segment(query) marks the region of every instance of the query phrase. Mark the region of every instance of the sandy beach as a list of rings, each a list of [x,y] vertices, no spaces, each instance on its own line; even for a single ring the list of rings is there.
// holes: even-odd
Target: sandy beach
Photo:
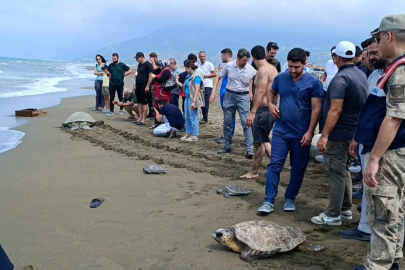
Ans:
[[[200,269],[296,269],[352,269],[355,265],[363,262],[369,249],[369,243],[345,240],[338,235],[340,229],[354,228],[359,220],[359,212],[353,209],[354,219],[337,228],[313,226],[310,221],[311,217],[320,213],[328,203],[329,181],[324,165],[310,162],[301,191],[296,201],[298,211],[286,214],[282,209],[285,188],[288,184],[290,166],[288,161],[283,171],[275,212],[267,216],[259,216],[256,211],[263,201],[264,195],[265,172],[269,159],[263,159],[260,178],[255,181],[239,181],[239,176],[247,172],[252,162],[245,159],[245,148],[240,145],[243,140],[242,129],[238,121],[233,154],[221,156],[216,153],[220,146],[212,140],[222,133],[222,115],[218,99],[210,111],[210,123],[201,127],[200,142],[193,144],[180,142],[179,137],[170,140],[153,137],[150,129],[146,126],[136,126],[126,119],[127,115],[109,118],[100,112],[93,112],[94,95],[63,99],[61,106],[48,108],[48,115],[29,119],[29,123],[17,129],[26,133],[22,144],[15,149],[2,154],[0,161],[0,241],[15,266],[33,265],[33,269]],[[301,228],[307,235],[307,242],[324,246],[325,250],[319,253],[306,253],[294,251],[276,255],[270,259],[248,263],[241,260],[239,254],[231,252],[214,241],[211,236],[216,229],[225,228],[243,221],[261,219]],[[61,124],[71,114],[78,111],[88,112],[97,120],[103,120],[105,124],[89,130],[72,131],[61,129]],[[217,194],[216,190],[228,184],[239,184],[253,191],[249,196],[229,199]],[[158,164],[167,170],[166,175],[144,175],[142,168],[151,164]],[[92,209],[88,206],[93,198],[104,198],[105,202],[98,208]]]

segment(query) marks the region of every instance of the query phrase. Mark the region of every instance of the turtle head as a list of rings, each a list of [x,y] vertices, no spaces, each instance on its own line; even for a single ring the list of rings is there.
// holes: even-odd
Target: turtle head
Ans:
[[[235,232],[229,229],[217,229],[212,236],[217,242],[225,246],[226,246],[236,252],[240,252],[238,246],[238,242],[235,236]]]

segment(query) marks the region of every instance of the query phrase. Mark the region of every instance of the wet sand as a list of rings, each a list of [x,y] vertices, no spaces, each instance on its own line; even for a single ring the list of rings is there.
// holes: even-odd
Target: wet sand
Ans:
[[[2,154],[0,158],[0,241],[15,266],[31,265],[36,269],[248,269],[353,269],[355,265],[363,262],[369,249],[369,244],[339,238],[339,230],[353,228],[359,222],[359,214],[355,208],[353,221],[344,221],[342,226],[337,228],[313,226],[309,218],[322,212],[328,203],[329,179],[324,166],[311,161],[300,193],[296,201],[298,210],[292,214],[283,212],[283,196],[288,182],[290,169],[288,161],[281,175],[279,194],[275,204],[275,212],[267,216],[259,216],[256,211],[263,201],[264,196],[265,170],[269,160],[264,158],[258,180],[239,180],[239,176],[248,171],[252,161],[245,159],[245,148],[240,146],[243,140],[242,129],[238,121],[233,154],[221,156],[215,153],[221,146],[212,140],[222,133],[222,113],[217,99],[211,110],[209,124],[201,126],[200,142],[193,144],[181,142],[178,137],[170,140],[153,137],[149,126],[137,126],[126,120],[127,114],[110,118],[99,112],[92,112],[95,97],[87,96],[75,98],[64,99],[61,105],[48,109],[48,115],[34,118],[18,129],[26,133],[22,144],[13,150]],[[307,235],[307,242],[324,246],[325,250],[319,253],[306,253],[294,251],[276,255],[272,258],[251,263],[242,261],[237,253],[233,253],[214,241],[211,236],[216,229],[225,228],[243,221],[260,219],[273,221],[282,224],[300,227]],[[72,131],[61,129],[61,124],[68,116],[78,110],[91,114],[97,120],[102,120],[106,123],[89,130]],[[228,184],[240,184],[253,191],[249,196],[230,199],[216,194],[216,190]],[[167,170],[167,175],[144,175],[142,168],[151,164],[158,164]],[[106,200],[98,209],[89,209],[91,199],[100,197]]]

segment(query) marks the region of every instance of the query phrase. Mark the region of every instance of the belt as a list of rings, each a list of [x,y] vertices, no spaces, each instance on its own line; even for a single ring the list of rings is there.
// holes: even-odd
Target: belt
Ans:
[[[239,92],[233,91],[226,89],[227,92],[238,95],[244,95],[249,94],[249,91]]]

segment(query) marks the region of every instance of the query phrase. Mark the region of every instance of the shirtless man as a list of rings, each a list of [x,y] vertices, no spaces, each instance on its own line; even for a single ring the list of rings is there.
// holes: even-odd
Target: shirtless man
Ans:
[[[270,113],[266,96],[268,91],[271,89],[274,78],[278,75],[276,68],[267,62],[265,58],[266,55],[264,47],[260,46],[256,46],[250,51],[255,65],[258,69],[257,74],[254,80],[254,98],[252,110],[247,118],[247,126],[253,127],[253,141],[255,149],[253,166],[251,171],[240,177],[242,178],[253,179],[259,177],[258,171],[260,167],[263,158],[265,154],[270,158],[271,156],[271,146],[269,136],[270,132],[273,127],[275,120]]]

